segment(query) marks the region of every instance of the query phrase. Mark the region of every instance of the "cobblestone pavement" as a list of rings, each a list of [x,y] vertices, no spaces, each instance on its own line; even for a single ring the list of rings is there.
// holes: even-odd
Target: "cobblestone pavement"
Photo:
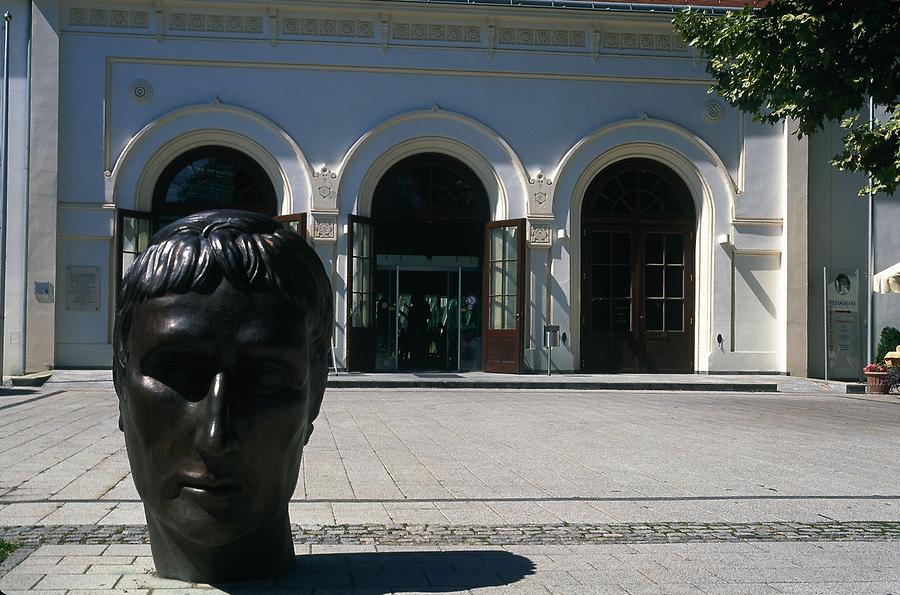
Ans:
[[[328,390],[290,507],[298,553],[298,570],[278,583],[215,586],[226,592],[277,591],[306,592],[647,593],[900,593],[900,401],[824,393],[750,394],[533,391]],[[208,587],[168,581],[152,574],[142,508],[133,487],[116,418],[116,399],[107,383],[50,384],[41,391],[0,394],[0,536],[24,545],[0,569],[0,592],[101,592],[172,593]]]

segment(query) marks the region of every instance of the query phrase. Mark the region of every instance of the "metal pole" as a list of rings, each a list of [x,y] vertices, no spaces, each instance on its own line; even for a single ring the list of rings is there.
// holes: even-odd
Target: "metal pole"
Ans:
[[[0,281],[2,281],[2,290],[0,290],[0,387],[3,382],[3,370],[5,335],[5,297],[7,285],[6,274],[7,246],[7,206],[8,184],[8,140],[9,104],[9,32],[12,16],[10,12],[5,12],[3,16],[4,22],[3,77],[2,147],[0,147],[0,157],[2,161],[0,177],[0,190],[2,194],[0,201],[0,249],[3,253],[0,257]]]
[[[394,297],[395,311],[395,371],[399,371],[399,359],[400,355],[399,350],[399,344],[400,308],[400,299],[399,291],[400,285],[399,281],[400,265],[396,265],[395,278],[395,293]]]
[[[874,198],[871,188],[873,182],[873,178],[870,172],[869,179],[868,205],[867,254],[867,340],[866,363],[871,363],[873,360],[874,327],[873,308],[874,301],[873,294],[875,248],[873,235],[874,215]],[[872,131],[874,126],[874,101],[871,95],[869,101],[869,130]]]
[[[548,346],[548,364],[547,375],[551,377],[552,355],[552,344]]]
[[[461,295],[462,284],[461,275],[461,266],[458,266],[457,272],[458,276],[457,323],[457,372],[461,371],[461,310],[462,306]]]
[[[827,267],[823,267],[823,307],[824,329],[824,357],[825,371],[824,376],[825,380],[829,380],[829,356],[828,317],[828,311],[827,288],[828,282]]]

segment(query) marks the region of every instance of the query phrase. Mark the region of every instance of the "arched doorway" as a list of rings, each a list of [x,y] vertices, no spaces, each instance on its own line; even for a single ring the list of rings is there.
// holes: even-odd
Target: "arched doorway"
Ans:
[[[117,209],[117,284],[138,255],[146,249],[151,235],[160,228],[184,216],[209,209],[238,209],[261,213],[273,217],[277,214],[277,197],[272,181],[261,166],[253,159],[240,151],[227,147],[210,145],[197,147],[180,154],[167,165],[155,182],[152,200],[152,209],[150,213]]]
[[[351,215],[350,294],[348,368],[356,370],[395,371],[449,371],[481,369],[482,343],[482,261],[485,227],[490,218],[490,205],[485,187],[472,169],[458,159],[439,153],[422,153],[403,159],[388,169],[375,188],[371,219]]]
[[[695,213],[690,191],[682,179],[667,167],[651,159],[631,158],[611,164],[592,180],[585,193],[582,209],[582,249],[581,302],[582,306],[581,369],[592,372],[692,372],[694,368],[694,275]]]

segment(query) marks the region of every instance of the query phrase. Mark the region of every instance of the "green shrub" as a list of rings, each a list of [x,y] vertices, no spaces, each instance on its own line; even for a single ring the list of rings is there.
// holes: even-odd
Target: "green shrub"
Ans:
[[[879,344],[877,346],[875,362],[879,362],[884,359],[885,355],[889,352],[894,351],[900,343],[900,330],[891,326],[886,326],[881,331]]]
[[[15,544],[0,539],[0,563],[2,563],[18,546]]]

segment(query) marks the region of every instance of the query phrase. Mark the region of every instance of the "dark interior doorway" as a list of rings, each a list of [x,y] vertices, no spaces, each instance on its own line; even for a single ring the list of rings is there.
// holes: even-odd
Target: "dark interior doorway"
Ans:
[[[491,214],[486,190],[477,175],[461,161],[444,154],[424,153],[404,159],[390,168],[375,189],[371,220],[353,216],[354,230],[366,227],[371,230],[371,245],[351,244],[352,282],[356,284],[350,299],[351,324],[348,345],[348,362],[350,369],[364,371],[428,370],[435,371],[477,370],[481,368],[482,312],[482,258],[485,226]],[[371,289],[367,291],[364,273],[359,272],[359,267],[368,267],[371,272]],[[371,308],[372,316],[360,315],[360,308]],[[358,255],[368,250],[370,254],[364,258]]]

